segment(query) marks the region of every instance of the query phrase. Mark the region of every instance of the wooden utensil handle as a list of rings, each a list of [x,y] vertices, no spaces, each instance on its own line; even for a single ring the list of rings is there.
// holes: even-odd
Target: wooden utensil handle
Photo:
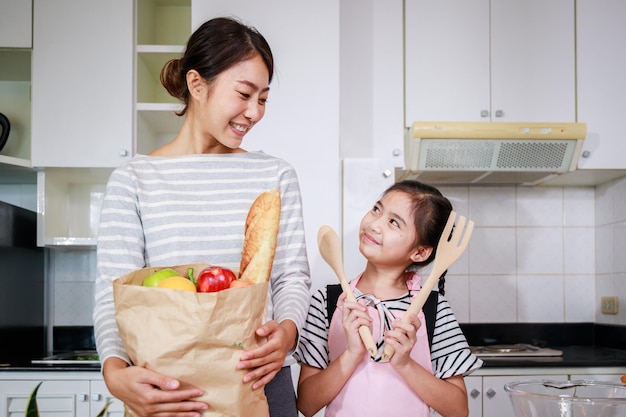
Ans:
[[[426,281],[423,284],[420,290],[403,316],[401,320],[407,323],[410,322],[410,314],[418,314],[423,307],[433,287],[443,272],[435,265]],[[388,362],[395,352],[394,348],[386,344],[385,343],[381,360],[383,362]]]

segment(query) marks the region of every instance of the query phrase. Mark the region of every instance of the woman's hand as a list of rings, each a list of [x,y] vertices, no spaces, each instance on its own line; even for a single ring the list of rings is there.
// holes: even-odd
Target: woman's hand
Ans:
[[[387,331],[385,335],[385,342],[394,348],[395,352],[390,360],[390,364],[397,369],[405,366],[412,360],[410,357],[410,353],[416,343],[418,330],[421,325],[421,323],[416,314],[411,314],[409,324],[401,320],[396,320],[391,323],[392,330]]]
[[[103,365],[103,375],[107,386],[112,395],[124,402],[129,407],[140,417],[162,415],[182,417],[201,417],[202,411],[208,408],[207,403],[191,400],[195,397],[201,396],[204,392],[200,389],[189,386],[183,388],[178,380],[154,372],[138,366],[130,366],[124,361],[118,358],[108,358]]]
[[[244,383],[255,381],[252,385],[252,389],[262,388],[271,381],[283,366],[287,353],[295,347],[297,335],[296,325],[290,320],[285,320],[279,324],[275,320],[271,320],[255,331],[258,336],[268,339],[263,345],[253,350],[245,352],[241,357],[236,369],[250,369],[251,371],[245,374],[243,378]]]
[[[365,326],[371,329],[372,320],[367,311],[367,307],[359,302],[351,302],[347,300],[345,294],[343,294],[338,298],[337,307],[342,313],[342,323],[346,336],[348,346],[347,350],[354,354],[361,356],[366,353],[366,348],[360,336],[359,329],[361,326]]]

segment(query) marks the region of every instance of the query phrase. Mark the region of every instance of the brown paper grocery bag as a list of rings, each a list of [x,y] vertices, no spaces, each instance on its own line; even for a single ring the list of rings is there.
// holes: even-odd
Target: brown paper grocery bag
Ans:
[[[180,380],[183,386],[189,384],[203,389],[206,393],[197,399],[209,403],[209,409],[202,415],[213,417],[269,416],[268,406],[263,389],[251,390],[252,382],[244,384],[242,380],[246,371],[235,369],[241,354],[258,346],[263,341],[254,334],[265,319],[268,283],[258,284],[211,293],[202,293],[141,286],[145,277],[164,267],[142,269],[116,279],[113,284],[117,324],[125,347],[134,364]],[[191,264],[171,267],[185,277],[187,268],[194,268],[195,277],[208,264]]]

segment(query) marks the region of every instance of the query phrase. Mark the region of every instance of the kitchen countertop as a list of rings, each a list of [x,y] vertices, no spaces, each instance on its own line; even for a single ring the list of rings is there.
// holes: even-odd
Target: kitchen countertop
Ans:
[[[550,367],[583,367],[587,368],[610,367],[626,367],[626,350],[589,346],[566,346],[556,348],[563,351],[563,356],[549,357],[488,357],[480,358],[484,361],[483,369],[512,368],[522,368],[531,367],[535,368]],[[62,371],[100,371],[100,364],[32,364],[28,361],[18,361],[14,363],[0,364],[0,371],[26,371],[30,372],[45,371],[57,372]]]
[[[542,367],[626,367],[626,350],[608,348],[582,345],[583,346],[572,346],[554,347],[563,351],[563,356],[552,356],[542,357],[538,356],[518,357],[486,357],[480,358],[484,361],[483,369],[488,368],[506,368],[529,367],[541,368]]]

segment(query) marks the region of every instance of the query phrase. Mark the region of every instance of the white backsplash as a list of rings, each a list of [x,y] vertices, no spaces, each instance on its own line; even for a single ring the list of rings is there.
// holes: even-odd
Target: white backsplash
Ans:
[[[626,178],[597,187],[553,187],[537,188],[515,187],[440,187],[441,191],[450,198],[456,211],[474,220],[476,227],[468,250],[450,270],[446,282],[446,294],[459,320],[466,323],[509,322],[594,322],[626,325],[626,257],[623,253],[626,243]],[[91,325],[96,256],[94,250],[66,251],[51,250],[50,274],[54,280],[54,325]],[[0,199],[33,210],[37,209],[33,185],[0,185]],[[622,304],[617,315],[600,315],[600,296],[617,295]],[[309,251],[316,250],[315,242],[309,242]],[[313,277],[315,289],[317,280]]]

